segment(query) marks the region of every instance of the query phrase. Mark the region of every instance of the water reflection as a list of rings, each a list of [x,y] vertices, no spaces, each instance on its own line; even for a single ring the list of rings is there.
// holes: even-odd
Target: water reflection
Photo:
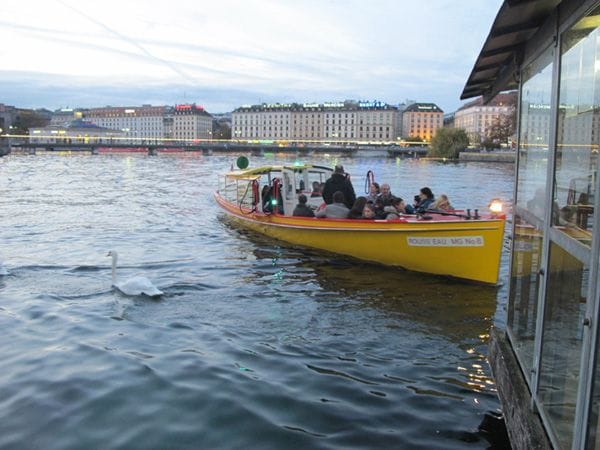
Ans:
[[[263,269],[268,273],[267,281],[286,278],[299,282],[309,279],[319,284],[324,295],[331,294],[337,297],[352,300],[355,307],[369,307],[383,310],[400,318],[416,319],[433,332],[438,332],[453,339],[461,340],[468,336],[478,338],[488,330],[496,307],[497,288],[493,287],[468,283],[443,277],[435,276],[379,265],[318,251],[291,246],[229,224],[236,233],[243,236],[254,244],[252,252],[258,263],[252,268],[258,271],[247,276],[254,279],[265,279]],[[465,330],[465,324],[472,328]]]
[[[245,278],[254,283],[260,282],[270,286],[274,285],[290,294],[289,289],[297,289],[301,292],[315,289],[309,285],[317,284],[318,290],[314,294],[318,309],[310,313],[319,318],[314,320],[321,328],[324,322],[323,318],[333,311],[338,314],[336,326],[343,320],[358,335],[375,333],[384,346],[399,350],[391,359],[408,357],[410,363],[424,370],[436,367],[435,374],[431,373],[431,378],[444,384],[434,388],[427,382],[415,382],[414,375],[400,380],[417,395],[455,396],[462,398],[464,392],[494,394],[495,390],[486,359],[489,331],[496,308],[497,289],[493,287],[467,284],[453,280],[367,263],[322,252],[288,246],[255,233],[235,227],[231,229],[252,244],[252,254],[255,260]],[[440,348],[427,345],[446,347],[447,355],[439,355]],[[460,393],[454,394],[448,385],[458,388]],[[341,312],[347,315],[345,319],[338,319]]]

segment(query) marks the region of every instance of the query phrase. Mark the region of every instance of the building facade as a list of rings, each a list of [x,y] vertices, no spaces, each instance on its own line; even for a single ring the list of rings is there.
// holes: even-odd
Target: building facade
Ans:
[[[600,184],[598,180],[598,159],[600,128],[600,51],[600,1],[580,0],[513,2],[506,0],[502,6],[463,91],[462,99],[483,95],[485,101],[503,90],[519,89],[516,169],[508,291],[506,329],[491,330],[490,359],[513,448],[600,449],[600,232],[600,214],[594,214],[600,206]]]
[[[517,101],[517,92],[500,93],[489,102],[484,104],[483,99],[479,98],[463,106],[456,111],[454,117],[454,127],[464,129],[472,143],[480,143],[490,136],[492,127],[507,121],[511,122],[515,112],[515,108]]]
[[[402,137],[406,139],[417,138],[429,142],[434,135],[438,128],[443,128],[443,119],[444,113],[438,106],[432,103],[412,103],[403,110],[402,117]]]
[[[204,107],[194,104],[181,104],[176,105],[172,113],[172,138],[176,140],[191,140],[212,139],[212,134],[213,120],[211,115],[205,111]],[[163,131],[168,138],[167,128],[167,122],[163,122]],[[163,118],[167,119],[168,115]]]
[[[54,126],[63,126],[69,123],[74,120],[83,118],[84,110],[68,108],[63,108],[53,111],[51,116],[49,125]]]
[[[82,111],[82,115],[87,121],[104,128],[122,131],[127,139],[132,142],[136,141],[141,143],[165,140],[178,140],[187,141],[212,138],[213,118],[202,106],[194,104],[180,104],[173,107],[167,106],[160,106],[144,105],[140,107],[108,107],[94,108]],[[58,125],[62,119],[72,114],[68,111],[61,111],[56,114],[55,121]]]
[[[145,105],[140,107],[109,107],[93,108],[86,111],[84,115],[86,120],[101,127],[116,130],[121,130],[127,138],[133,141],[137,140],[141,141],[145,140],[160,139],[165,138],[165,130],[164,119],[170,109],[166,106],[157,106]]]
[[[292,104],[277,104],[247,105],[236,109],[232,114],[232,138],[246,140],[274,140],[346,142],[393,141],[398,137],[397,128],[397,108],[380,102],[364,102],[347,101],[343,102]]]
[[[11,106],[0,103],[0,128],[3,134],[10,134],[13,126],[17,119],[18,111],[14,106]]]

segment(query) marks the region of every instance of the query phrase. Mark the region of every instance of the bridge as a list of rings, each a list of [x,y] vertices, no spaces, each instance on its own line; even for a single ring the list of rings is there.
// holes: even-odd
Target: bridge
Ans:
[[[0,156],[13,152],[20,153],[35,154],[39,151],[48,152],[81,152],[94,154],[111,153],[144,153],[150,155],[156,155],[162,153],[187,152],[197,152],[208,155],[214,152],[233,153],[249,153],[257,155],[272,153],[312,153],[352,155],[359,151],[363,152],[384,151],[391,157],[416,157],[426,155],[427,147],[402,147],[395,145],[360,145],[356,143],[334,144],[314,142],[300,143],[260,143],[233,141],[207,141],[196,143],[165,142],[151,143],[142,142],[138,143],[119,143],[105,142],[83,143],[59,142],[32,142],[26,139],[17,141],[1,136],[0,141]]]
[[[406,147],[394,146],[387,149],[388,155],[391,157],[413,157],[426,156],[428,152],[428,146],[412,146]]]

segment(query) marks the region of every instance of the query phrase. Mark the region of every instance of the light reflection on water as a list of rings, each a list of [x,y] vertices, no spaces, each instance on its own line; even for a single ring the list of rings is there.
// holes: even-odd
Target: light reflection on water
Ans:
[[[12,275],[0,278],[0,359],[0,447],[87,448],[157,448],[240,447],[281,448],[486,448],[490,445],[476,429],[486,412],[499,407],[486,359],[488,330],[493,321],[503,324],[505,287],[483,287],[362,263],[281,244],[225,224],[211,198],[218,173],[228,169],[235,157],[190,155],[147,156],[75,156],[37,155],[0,158],[0,208],[3,218],[1,255]],[[513,167],[478,164],[450,164],[362,157],[341,159],[320,157],[315,162],[330,165],[340,161],[352,175],[357,192],[361,191],[366,170],[374,170],[378,181],[389,181],[394,192],[408,199],[424,184],[449,195],[454,205],[483,208],[491,197],[511,198]],[[111,290],[109,249],[120,251],[119,277],[142,272],[166,293],[159,299],[129,298]],[[293,160],[293,156],[249,157],[253,165]]]

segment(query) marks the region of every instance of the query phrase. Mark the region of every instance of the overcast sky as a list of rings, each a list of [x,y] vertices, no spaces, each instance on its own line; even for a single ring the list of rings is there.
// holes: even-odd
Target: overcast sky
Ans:
[[[459,97],[501,4],[500,0],[214,0],[0,0],[0,102],[19,107],[71,107],[156,105],[195,102],[214,114],[229,111],[243,104],[341,101],[346,99],[378,100],[397,105],[407,99],[435,103],[446,112],[452,112],[462,104]]]

